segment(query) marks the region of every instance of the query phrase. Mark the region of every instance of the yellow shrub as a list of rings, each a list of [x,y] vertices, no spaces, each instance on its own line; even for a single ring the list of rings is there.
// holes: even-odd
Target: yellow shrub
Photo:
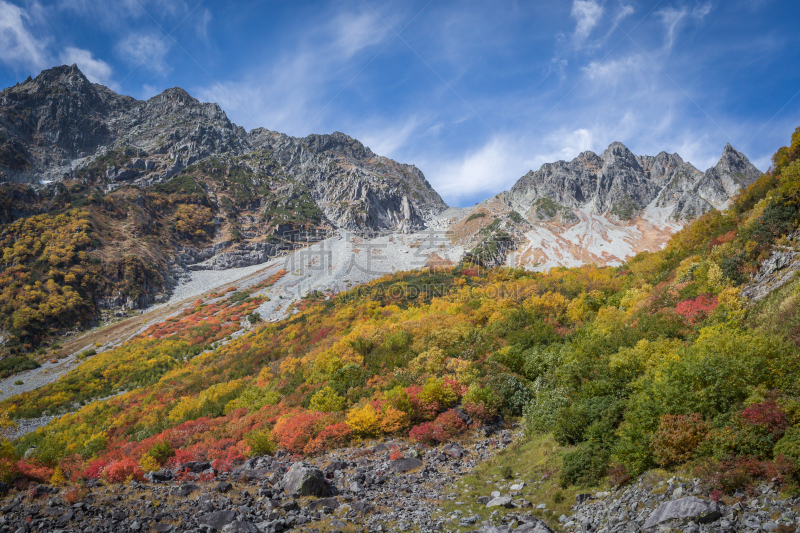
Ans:
[[[361,437],[370,437],[379,435],[381,431],[381,421],[379,415],[372,406],[371,404],[366,404],[361,407],[355,407],[348,411],[346,417],[346,422],[350,427],[355,435]]]
[[[61,467],[57,465],[51,477],[50,481],[50,485],[61,486],[65,485],[68,481]]]
[[[156,459],[149,454],[145,454],[141,459],[139,464],[144,472],[152,472],[157,471],[161,469],[161,467]]]

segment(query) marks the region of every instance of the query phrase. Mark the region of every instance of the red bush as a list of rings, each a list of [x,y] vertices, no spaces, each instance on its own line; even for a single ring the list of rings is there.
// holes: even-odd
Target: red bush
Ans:
[[[699,414],[695,413],[688,415],[663,415],[659,422],[659,426],[652,439],[652,445],[654,456],[661,466],[681,464],[692,458],[696,449],[706,438],[710,429]]]
[[[409,433],[410,438],[426,444],[435,444],[449,441],[466,429],[466,425],[458,416],[454,410],[449,410],[438,416],[434,422],[426,422],[412,428]]]
[[[610,484],[615,487],[621,486],[627,483],[631,480],[631,476],[628,472],[625,466],[619,463],[612,463],[608,470],[608,476]]]
[[[279,420],[272,432],[278,444],[289,452],[296,453],[302,453],[308,443],[316,437],[324,427],[324,422],[325,414],[316,412],[303,412],[291,417],[283,418]]]
[[[676,312],[682,315],[692,323],[696,323],[701,321],[717,308],[718,304],[717,296],[707,295],[701,295],[693,299],[686,300],[679,303],[676,307]]]
[[[304,447],[304,453],[308,454],[317,453],[327,450],[345,446],[349,443],[352,433],[350,426],[344,423],[336,423],[326,427],[311,441]]]
[[[792,460],[780,455],[773,461],[763,461],[751,456],[743,456],[729,457],[717,462],[710,462],[700,466],[697,473],[708,483],[717,490],[730,494],[738,490],[751,490],[761,480],[769,480],[775,483],[780,489],[794,477],[796,470],[796,466]]]
[[[758,433],[765,435],[771,434],[775,441],[779,440],[784,434],[789,426],[789,422],[785,414],[779,405],[772,400],[765,400],[764,402],[753,404],[740,413],[743,421],[748,424],[755,427]]]
[[[17,464],[19,474],[29,480],[41,483],[48,483],[53,474],[54,470],[40,463],[34,462],[30,462],[22,458]]]
[[[108,464],[108,460],[104,458],[99,458],[90,462],[83,474],[84,477],[88,479],[98,479],[102,476],[103,471]]]
[[[106,466],[102,473],[102,477],[109,482],[114,483],[124,483],[133,480],[143,483],[146,479],[142,470],[133,458],[129,457],[120,460],[114,461]]]
[[[482,403],[478,403],[466,402],[463,406],[463,410],[472,418],[479,421],[487,421],[493,419],[497,416],[497,410],[488,407]]]

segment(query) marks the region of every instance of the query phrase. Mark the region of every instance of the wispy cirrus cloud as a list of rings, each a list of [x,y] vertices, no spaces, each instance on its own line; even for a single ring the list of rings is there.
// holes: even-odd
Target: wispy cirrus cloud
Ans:
[[[10,67],[28,70],[45,68],[49,64],[48,40],[34,35],[29,28],[31,17],[27,10],[5,1],[0,0],[0,51],[0,62]]]
[[[144,70],[161,75],[168,73],[170,68],[166,61],[166,57],[172,44],[171,40],[155,32],[135,32],[129,34],[119,41],[115,47],[115,53],[132,68],[140,67]]]
[[[325,114],[338,95],[331,96],[331,87],[343,90],[354,81],[363,62],[353,62],[354,57],[386,40],[389,31],[385,24],[369,11],[345,13],[306,25],[307,32],[299,38],[296,46],[263,65],[254,65],[238,81],[219,81],[195,89],[199,98],[220,103],[249,128],[262,126],[299,135],[306,135],[325,118]]]

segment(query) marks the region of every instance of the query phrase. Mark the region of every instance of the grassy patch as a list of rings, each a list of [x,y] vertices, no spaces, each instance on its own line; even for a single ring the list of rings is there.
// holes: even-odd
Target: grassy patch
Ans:
[[[507,448],[479,465],[473,474],[464,477],[452,487],[452,491],[456,496],[456,500],[445,500],[442,505],[443,514],[447,515],[458,510],[466,517],[477,514],[485,521],[495,509],[501,517],[511,512],[523,512],[530,513],[546,521],[554,529],[558,528],[558,517],[562,514],[569,516],[577,494],[599,490],[605,490],[605,487],[579,487],[571,486],[566,489],[559,487],[558,480],[563,461],[563,456],[575,448],[559,446],[550,435],[540,435],[529,439],[516,441]],[[531,502],[533,508],[523,509],[488,508],[476,502],[478,497],[490,495],[492,491],[499,491],[503,496],[510,495],[509,486],[520,482],[526,483],[518,496],[513,496],[514,500],[523,499]],[[547,505],[545,510],[535,509],[541,503]],[[505,478],[508,473],[512,474],[510,479]],[[455,505],[459,501],[464,505]]]

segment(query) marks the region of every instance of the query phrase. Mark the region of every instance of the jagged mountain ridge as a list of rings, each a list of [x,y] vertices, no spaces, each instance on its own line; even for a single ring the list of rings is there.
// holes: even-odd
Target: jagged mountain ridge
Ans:
[[[331,135],[313,135],[300,139],[262,129],[249,132],[231,122],[217,104],[201,103],[181,88],[169,89],[145,102],[118,95],[106,87],[92,83],[74,66],[57,66],[0,93],[0,180],[32,183],[63,180],[114,148],[139,149],[151,158],[153,167],[106,175],[114,181],[131,182],[145,177],[145,185],[170,178],[192,164],[214,155],[236,156],[266,150],[279,161],[285,176],[300,182],[333,226],[357,232],[405,231],[424,228],[426,219],[447,207],[418,169],[378,156],[358,141],[338,132]]]
[[[621,143],[615,141],[600,155],[587,150],[573,160],[545,164],[537,171],[532,170],[520,178],[511,189],[480,204],[454,228],[459,242],[473,247],[473,253],[484,254],[483,263],[487,265],[507,264],[526,268],[545,269],[557,266],[575,266],[586,263],[617,264],[643,250],[656,251],[666,244],[670,236],[687,222],[711,210],[724,208],[738,191],[755,181],[762,173],[728,143],[716,165],[702,172],[676,154],[662,152],[655,156],[637,156]]]
[[[727,144],[718,164],[703,173],[674,153],[662,152],[656,156],[637,156],[621,143],[615,141],[600,156],[588,150],[569,162],[563,161],[544,165],[537,171],[531,171],[517,181],[510,191],[502,194],[502,202],[524,215],[537,219],[553,218],[540,208],[544,198],[571,210],[588,208],[592,214],[608,214],[618,221],[632,220],[654,201],[656,207],[670,209],[669,217],[678,220],[689,220],[714,208],[721,208],[743,187],[755,181],[762,173],[743,155]]]

